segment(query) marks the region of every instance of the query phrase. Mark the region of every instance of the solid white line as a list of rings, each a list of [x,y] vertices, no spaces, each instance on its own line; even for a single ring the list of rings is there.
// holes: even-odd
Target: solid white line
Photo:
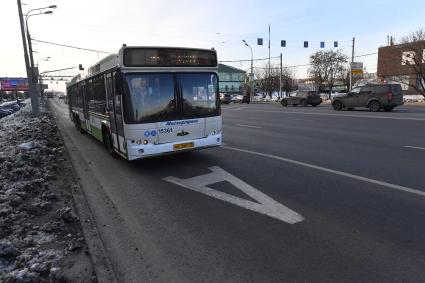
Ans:
[[[228,146],[222,146],[221,148],[252,154],[254,155],[266,157],[278,160],[297,165],[314,169],[321,171],[354,179],[374,184],[393,189],[401,191],[407,192],[425,197],[425,191],[418,190],[398,185],[389,183],[360,176],[348,173],[341,171],[331,169],[324,167],[311,164],[277,156],[270,154],[263,153],[242,149],[237,148]]]
[[[253,128],[261,129],[263,127],[257,126],[248,125],[240,124],[236,124],[236,126],[244,127]]]
[[[411,148],[416,149],[425,150],[425,148],[421,147],[411,146],[402,146],[406,148]]]
[[[255,112],[262,112],[273,113],[294,114],[312,115],[325,116],[330,116],[347,117],[368,118],[384,119],[403,120],[404,120],[425,121],[425,118],[402,117],[377,116],[367,115],[358,115],[342,114],[322,113],[303,112],[299,111],[289,111],[281,110],[283,111],[269,110],[246,110],[244,111]]]

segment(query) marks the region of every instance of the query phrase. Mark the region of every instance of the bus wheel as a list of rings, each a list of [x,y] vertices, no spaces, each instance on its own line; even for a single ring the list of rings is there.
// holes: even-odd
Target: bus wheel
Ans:
[[[79,118],[76,118],[75,121],[75,126],[80,133],[84,133],[84,131],[81,126],[81,122]]]
[[[103,139],[103,143],[105,147],[105,148],[109,153],[111,156],[116,157],[115,151],[114,150],[111,136],[109,132],[106,128],[103,128],[102,132]]]

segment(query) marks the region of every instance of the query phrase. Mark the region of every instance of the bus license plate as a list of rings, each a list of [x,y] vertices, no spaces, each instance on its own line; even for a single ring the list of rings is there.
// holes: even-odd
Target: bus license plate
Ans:
[[[194,142],[189,142],[187,143],[175,144],[174,143],[173,148],[176,152],[176,150],[180,150],[184,149],[193,148],[194,146]]]

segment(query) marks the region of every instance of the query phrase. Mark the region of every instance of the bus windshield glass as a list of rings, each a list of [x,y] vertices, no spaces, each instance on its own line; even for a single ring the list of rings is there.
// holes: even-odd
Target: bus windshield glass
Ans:
[[[174,90],[174,82],[172,74],[142,74],[126,74],[126,89],[129,94],[126,98],[126,112],[125,118],[128,123],[154,122],[158,121],[175,120],[178,118]]]
[[[217,75],[213,73],[179,73],[174,76],[170,73],[131,73],[125,75],[125,111],[125,119],[127,123],[149,123],[182,119],[209,117],[219,115],[217,96],[218,90],[218,82]]]
[[[218,115],[217,100],[218,83],[217,76],[212,73],[190,73],[186,74],[178,74],[177,77],[180,87],[180,91],[183,103],[182,112],[183,119],[202,117],[208,117]]]

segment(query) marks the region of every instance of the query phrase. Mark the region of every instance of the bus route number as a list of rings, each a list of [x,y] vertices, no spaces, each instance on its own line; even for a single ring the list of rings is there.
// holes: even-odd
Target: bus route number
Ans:
[[[160,130],[159,128],[159,133],[164,134],[171,133],[173,132],[173,128],[161,128]]]

